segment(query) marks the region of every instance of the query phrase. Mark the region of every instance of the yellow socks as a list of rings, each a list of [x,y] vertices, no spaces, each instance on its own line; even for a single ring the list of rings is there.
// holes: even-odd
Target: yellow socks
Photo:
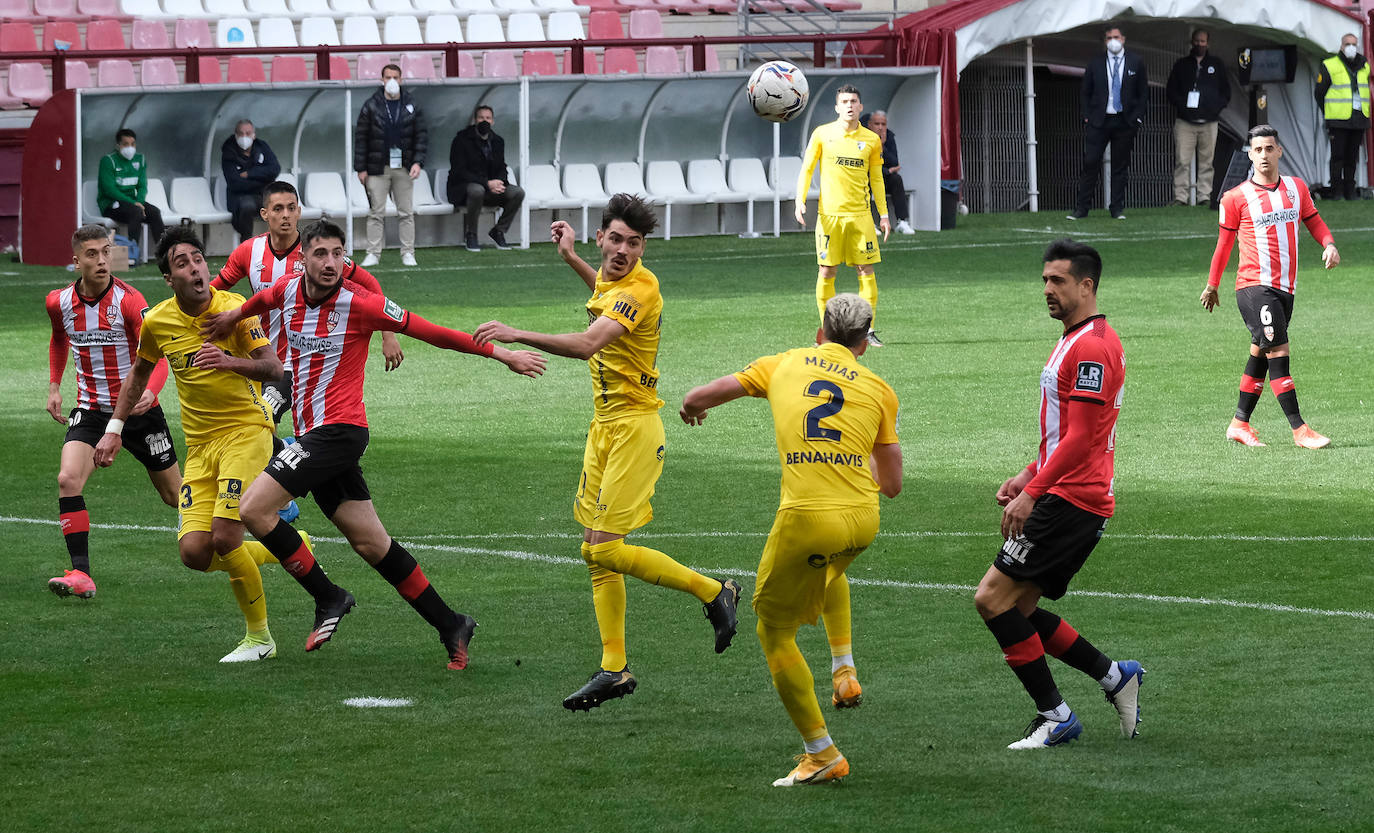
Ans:
[[[278,559],[263,545],[256,541],[245,541],[241,548],[246,551],[248,555],[256,565],[261,566],[267,563],[275,564],[279,563]]]
[[[822,611],[822,621],[836,666],[846,665],[853,666],[852,649],[852,627],[849,583],[844,573],[840,573],[827,582]]]
[[[823,324],[825,306],[829,299],[835,295],[835,278],[832,277],[828,278],[822,275],[818,275],[816,286],[816,298],[820,317]]]
[[[650,548],[627,544],[622,538],[589,546],[589,550],[584,550],[584,558],[590,562],[621,574],[630,575],[652,584],[690,593],[698,598],[703,604],[712,601],[720,592],[722,586],[719,581],[702,575],[680,564],[662,552]]]
[[[267,628],[267,614],[264,590],[258,565],[249,553],[246,545],[242,545],[228,553],[214,557],[206,572],[224,571],[228,573],[232,592],[243,614],[247,631],[251,633],[260,632]]]
[[[814,679],[795,641],[797,627],[781,628],[770,627],[760,620],[756,628],[769,668],[773,683],[792,721],[808,745],[828,736],[828,732],[814,689]]]
[[[592,583],[593,603],[603,650],[600,668],[610,671],[619,671],[627,666],[625,641],[626,594],[622,575],[592,562],[591,545],[584,542],[581,549],[582,557],[587,561]]]
[[[859,275],[859,295],[871,305],[874,314],[872,322],[876,322],[876,314],[878,303],[878,292],[876,274],[872,273],[865,275]],[[870,329],[876,329],[876,323],[870,323]]]

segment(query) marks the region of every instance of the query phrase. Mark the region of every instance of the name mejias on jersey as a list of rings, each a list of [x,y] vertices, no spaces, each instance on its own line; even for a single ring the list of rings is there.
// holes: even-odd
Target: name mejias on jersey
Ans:
[[[96,299],[83,299],[77,291],[78,282],[50,292],[44,303],[50,318],[54,344],[60,347],[64,341],[69,349],[76,372],[77,407],[112,413],[124,379],[130,371],[147,305],[143,296],[134,288],[118,278],[112,278],[106,290]]]
[[[1220,202],[1220,226],[1237,233],[1240,244],[1240,256],[1235,288],[1260,285],[1289,293],[1295,293],[1300,225],[1318,213],[1306,183],[1297,177],[1283,176],[1272,188],[1247,180],[1224,194]]]
[[[249,281],[252,295],[282,281],[304,275],[304,262],[299,239],[285,252],[276,252],[270,247],[270,233],[263,233],[240,243],[234,250],[212,285],[219,289],[229,289],[246,276]],[[266,333],[275,346],[278,356],[287,371],[292,370],[281,330],[281,310],[273,309],[267,313]]]
[[[1052,352],[1040,376],[1041,400],[1040,415],[1041,439],[1036,470],[1043,470],[1059,448],[1061,440],[1072,431],[1086,431],[1091,436],[1089,450],[1081,459],[1069,461],[1069,466],[1047,490],[1092,513],[1110,517],[1114,510],[1114,468],[1115,426],[1123,400],[1125,363],[1124,352],[1119,338],[1103,316],[1097,315],[1084,321],[1062,336]]]

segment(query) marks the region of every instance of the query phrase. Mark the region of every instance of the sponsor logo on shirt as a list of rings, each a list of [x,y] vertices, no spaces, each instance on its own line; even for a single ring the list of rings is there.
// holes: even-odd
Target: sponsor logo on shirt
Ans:
[[[1102,363],[1086,361],[1078,363],[1075,386],[1075,390],[1101,393],[1103,388],[1104,369]]]
[[[1296,222],[1299,218],[1299,211],[1297,207],[1278,209],[1261,214],[1253,221],[1256,229],[1266,228],[1282,223],[1289,223]]]
[[[332,311],[327,315],[326,326],[327,329],[331,334],[340,322],[340,317],[337,311]]]
[[[341,345],[338,340],[329,337],[311,336],[292,330],[287,330],[287,339],[290,346],[303,353],[329,353],[341,351]]]
[[[404,321],[405,311],[395,302],[387,298],[383,307],[383,313],[389,318],[399,323]]]
[[[846,167],[859,168],[865,167],[866,163],[864,159],[847,157],[836,157],[835,161],[837,165]]]
[[[112,305],[105,308],[105,316],[107,323],[111,326],[113,326],[118,315],[118,309]]]
[[[74,345],[80,347],[117,345],[125,341],[125,336],[123,332],[116,330],[89,330],[87,331],[78,331],[69,333],[69,341]]]

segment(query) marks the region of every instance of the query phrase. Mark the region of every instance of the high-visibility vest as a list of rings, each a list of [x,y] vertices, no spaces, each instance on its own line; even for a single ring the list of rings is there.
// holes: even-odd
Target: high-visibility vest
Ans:
[[[1350,76],[1346,66],[1339,56],[1333,56],[1323,61],[1323,66],[1331,82],[1331,86],[1324,99],[1324,116],[1327,121],[1345,121],[1351,118],[1357,103],[1365,118],[1370,116],[1370,68],[1368,63],[1361,67],[1356,76],[1356,87],[1352,87]]]

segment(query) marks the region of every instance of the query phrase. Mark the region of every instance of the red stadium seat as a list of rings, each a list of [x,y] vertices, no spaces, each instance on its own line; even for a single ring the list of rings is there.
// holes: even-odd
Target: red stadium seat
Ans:
[[[135,19],[132,25],[131,39],[133,48],[138,49],[161,49],[170,48],[171,44],[165,24],[158,20],[151,20]]]
[[[636,74],[640,72],[636,54],[634,49],[629,47],[608,47],[605,51],[602,68],[602,72],[607,75],[622,73]]]
[[[341,55],[330,55],[329,65],[330,73],[330,80],[351,80],[351,75],[350,65],[347,58]],[[317,67],[316,79],[318,80],[318,65]]]
[[[583,51],[584,74],[600,74],[600,70],[596,54],[592,49],[587,49]],[[572,49],[564,50],[563,61],[563,70],[564,74],[572,74]]]
[[[221,65],[218,58],[210,56],[200,56],[197,63],[200,75],[200,84],[218,84],[223,82],[223,77]]]
[[[644,72],[654,74],[673,74],[682,72],[682,64],[679,51],[676,47],[668,46],[650,46],[645,50]]]
[[[117,20],[105,18],[91,21],[86,26],[86,47],[90,50],[118,50],[127,49],[128,45],[125,40],[121,22]]]
[[[271,81],[275,83],[280,82],[302,82],[310,80],[308,69],[305,57],[301,55],[291,55],[289,56],[274,56],[271,61]]]
[[[705,66],[704,71],[713,72],[721,70],[718,53],[713,45],[705,45]],[[683,48],[684,58],[684,65],[687,71],[691,72],[698,71],[703,71],[703,68],[694,66],[694,50],[690,45]]]
[[[34,21],[41,20],[40,16],[34,14],[30,0],[0,0],[0,18],[9,21]]]
[[[523,53],[521,65],[521,73],[528,76],[545,75],[555,75],[559,74],[557,59],[556,55],[550,50],[527,50]]]
[[[458,65],[459,77],[468,78],[478,77],[479,73],[474,54],[470,51],[460,51],[458,58]],[[440,63],[440,73],[447,76],[447,60],[446,56],[441,56]]]
[[[119,0],[77,0],[77,10],[80,15],[92,18],[114,18],[123,17],[127,20],[120,6]]]
[[[101,87],[129,87],[138,85],[136,74],[131,61],[126,59],[105,59],[98,62],[96,73],[97,85]]]
[[[634,38],[663,38],[663,27],[660,13],[655,9],[636,9],[629,14],[629,37]]]
[[[194,47],[205,48],[213,48],[216,43],[209,27],[208,21],[202,18],[180,19],[176,21],[174,43],[176,48],[181,49]]]
[[[8,72],[9,92],[11,97],[22,101],[30,106],[39,106],[51,97],[51,89],[45,66],[40,62],[17,61],[11,64]]]
[[[357,61],[357,80],[379,80],[383,69],[386,65],[398,63],[395,58],[384,53],[366,52],[359,55]]]
[[[401,67],[403,79],[434,79],[438,77],[434,67],[433,55],[429,53],[402,53],[399,65]]]
[[[229,58],[228,62],[227,79],[228,83],[263,83],[267,81],[261,58],[242,56],[234,56]]]
[[[51,19],[63,19],[74,20],[79,17],[76,6],[76,0],[35,0],[34,5],[35,14]]]
[[[90,67],[86,61],[67,60],[65,64],[66,78],[66,85],[68,89],[86,89],[94,87],[95,83]]]
[[[622,26],[620,14],[615,11],[597,9],[590,12],[588,19],[588,39],[593,40],[624,39],[625,33]]]
[[[79,30],[76,22],[69,20],[63,21],[50,21],[44,26],[43,45],[43,51],[50,51],[56,48],[59,43],[67,44],[64,48],[69,50],[78,51],[83,48]]]
[[[142,60],[140,68],[140,79],[143,86],[164,86],[180,84],[180,80],[175,60],[169,57],[149,58]]]
[[[514,54],[506,50],[492,50],[482,52],[482,77],[486,78],[509,77],[515,77],[519,75]]]
[[[33,26],[28,22],[8,21],[0,24],[0,52],[10,53],[15,52],[38,51],[38,40],[35,35]]]

